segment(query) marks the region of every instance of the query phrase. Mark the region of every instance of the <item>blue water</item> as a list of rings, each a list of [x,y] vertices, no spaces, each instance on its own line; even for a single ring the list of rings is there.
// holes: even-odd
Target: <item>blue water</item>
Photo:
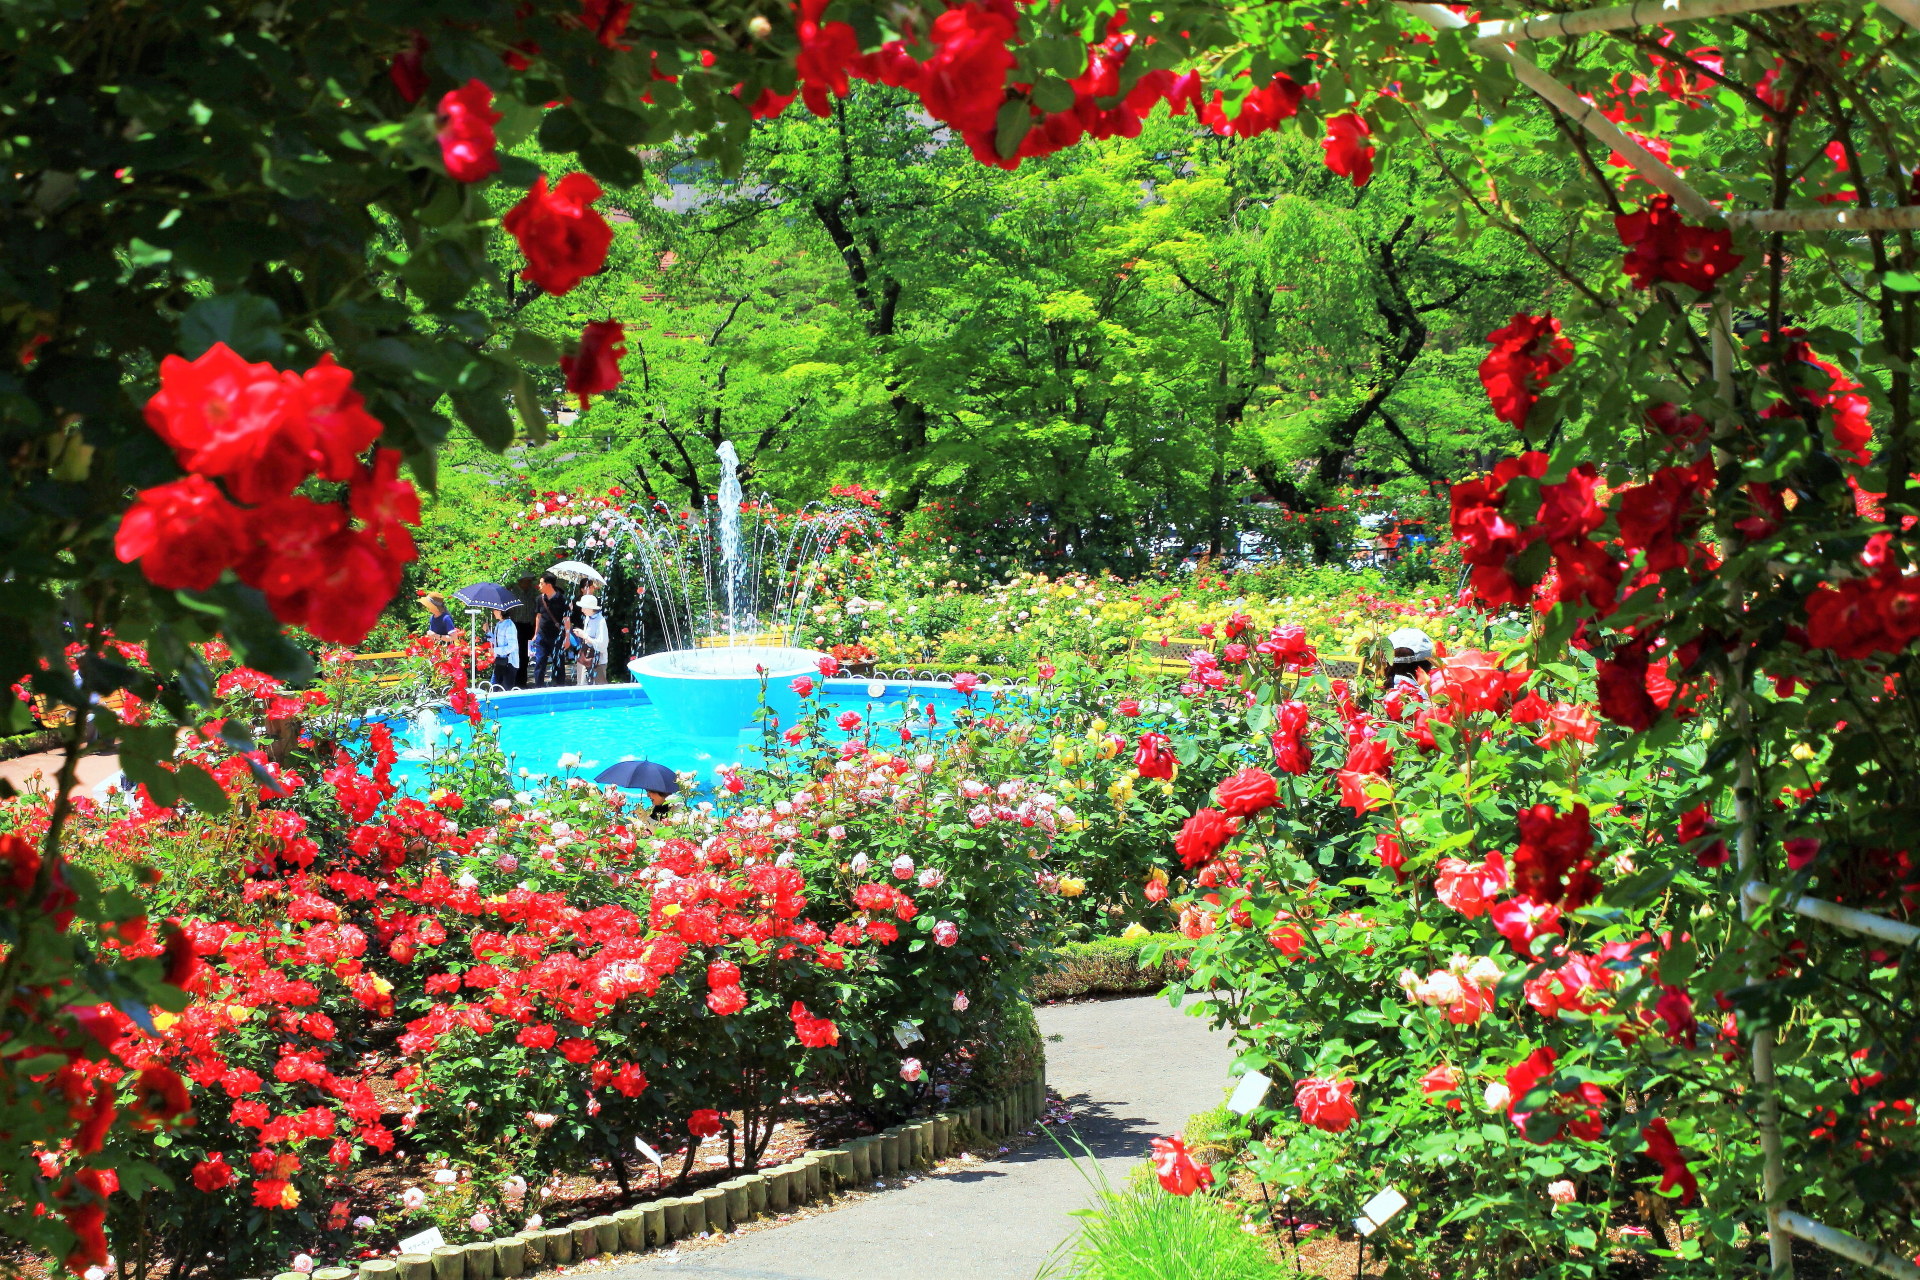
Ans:
[[[530,780],[570,773],[590,777],[611,764],[628,759],[650,760],[699,777],[698,790],[711,790],[721,766],[753,763],[760,758],[764,732],[758,724],[729,737],[702,737],[676,732],[638,685],[625,685],[500,693],[482,701],[513,771],[526,770]],[[888,682],[877,695],[865,680],[831,680],[817,697],[827,713],[828,737],[835,742],[869,733],[877,749],[903,750],[897,727],[907,723],[917,742],[943,734],[967,700],[946,686],[903,682]],[[473,739],[473,731],[464,719],[441,710],[432,724],[392,722],[402,758],[393,775],[405,790],[418,792],[426,778],[426,755],[459,750]],[[848,734],[832,723],[846,710],[860,714],[863,723]],[[580,756],[579,767],[562,771],[559,761],[566,752]],[[924,710],[929,703],[935,708],[938,724],[929,728]]]

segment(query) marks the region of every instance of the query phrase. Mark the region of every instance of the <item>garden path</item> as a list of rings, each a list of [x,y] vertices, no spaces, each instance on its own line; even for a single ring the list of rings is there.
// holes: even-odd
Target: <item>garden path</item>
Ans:
[[[1023,1149],[856,1200],[834,1211],[745,1233],[719,1247],[663,1253],[602,1273],[608,1280],[655,1280],[664,1273],[730,1280],[1029,1280],[1078,1225],[1072,1214],[1093,1199],[1087,1178],[1044,1134]],[[1047,1045],[1049,1085],[1071,1105],[1075,1120],[1061,1138],[1076,1155],[1084,1142],[1110,1183],[1120,1185],[1156,1136],[1178,1134],[1189,1115],[1222,1101],[1232,1056],[1226,1036],[1156,996],[1043,1007],[1037,1012]]]

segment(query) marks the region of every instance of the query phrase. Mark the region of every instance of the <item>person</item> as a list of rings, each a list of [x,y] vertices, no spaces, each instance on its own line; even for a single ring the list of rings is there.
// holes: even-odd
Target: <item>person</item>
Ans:
[[[529,646],[529,682],[534,686],[546,685],[554,673],[561,669],[561,651],[566,635],[566,605],[558,590],[558,579],[550,572],[542,575],[538,585],[538,594],[534,603],[535,615],[535,633]]]
[[[494,621],[491,631],[492,647],[494,657],[490,681],[497,689],[510,690],[518,685],[519,653],[519,634],[517,625],[501,608],[493,611]]]
[[[574,634],[582,642],[576,657],[579,672],[577,684],[605,684],[609,646],[609,637],[606,620],[601,612],[596,596],[590,592],[582,595],[576,607],[576,615],[581,621]]]
[[[1415,628],[1399,628],[1389,635],[1388,642],[1392,646],[1393,656],[1387,669],[1384,690],[1391,693],[1402,678],[1414,680],[1418,673],[1433,670],[1434,643],[1429,636]]]
[[[448,610],[445,599],[440,593],[432,591],[422,591],[419,599],[429,610],[431,615],[428,625],[429,633],[442,636],[454,634],[457,629],[457,623]]]

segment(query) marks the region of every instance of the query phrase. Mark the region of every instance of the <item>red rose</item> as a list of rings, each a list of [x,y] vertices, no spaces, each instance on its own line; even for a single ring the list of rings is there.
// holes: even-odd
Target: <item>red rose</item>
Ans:
[[[241,578],[265,593],[277,618],[303,626],[322,639],[349,646],[361,642],[398,586],[403,562],[388,549],[371,529],[351,530],[341,508],[296,495],[267,503],[253,511],[254,551],[240,567]]]
[[[737,965],[723,960],[717,960],[709,963],[707,970],[707,980],[710,987],[720,987],[740,984],[741,972]]]
[[[596,1056],[596,1049],[591,1041],[578,1038],[569,1038],[559,1042],[558,1048],[562,1057],[574,1064],[584,1064]]]
[[[425,38],[416,32],[407,50],[395,55],[390,65],[389,74],[392,82],[403,100],[409,104],[417,103],[424,94],[428,85],[428,78],[424,68],[424,54],[429,46]]]
[[[1278,804],[1277,783],[1272,775],[1256,767],[1246,767],[1219,783],[1215,790],[1215,796],[1222,810],[1230,816],[1243,817],[1251,815]]]
[[[720,1133],[724,1123],[722,1114],[718,1110],[706,1109],[697,1109],[688,1117],[687,1126],[690,1134],[697,1138],[705,1138]]]
[[[195,1186],[201,1191],[210,1193],[227,1187],[234,1181],[235,1175],[222,1152],[214,1152],[194,1166],[191,1176]]]
[[[1171,779],[1174,775],[1176,761],[1166,736],[1158,733],[1144,733],[1140,738],[1134,761],[1136,770],[1141,778]]]
[[[1304,740],[1304,734],[1310,726],[1310,712],[1306,704],[1296,701],[1287,701],[1279,704],[1276,715],[1277,727],[1271,735],[1271,745],[1275,759],[1275,767],[1288,774],[1297,776],[1306,774],[1311,766],[1311,752]]]
[[[716,1015],[727,1016],[740,1011],[747,1004],[747,998],[742,987],[736,984],[730,984],[711,989],[706,996],[706,1004]]]
[[[1570,364],[1574,352],[1570,340],[1561,335],[1559,321],[1550,315],[1534,316],[1516,312],[1508,325],[1487,335],[1492,348],[1479,366],[1479,375],[1497,419],[1524,431],[1528,414],[1551,377]]]
[[[1232,820],[1218,809],[1207,807],[1198,811],[1184,823],[1174,842],[1175,849],[1185,867],[1192,869],[1212,859],[1236,831]]]
[[[444,164],[450,176],[460,183],[477,182],[499,170],[494,126],[503,117],[492,109],[493,91],[479,79],[470,79],[466,84],[443,95],[438,108],[438,139]]]
[[[1657,283],[1679,283],[1706,292],[1744,259],[1731,252],[1731,231],[1686,225],[1672,206],[1672,198],[1662,193],[1641,210],[1615,216],[1616,231],[1627,250],[1622,265],[1636,287],[1645,289]]]
[[[1213,1176],[1209,1167],[1195,1161],[1182,1140],[1178,1138],[1155,1138],[1151,1144],[1151,1161],[1161,1185],[1167,1191],[1175,1195],[1188,1196],[1201,1189],[1213,1184]]]
[[[554,296],[566,294],[585,277],[601,271],[614,233],[603,217],[588,206],[603,194],[598,184],[584,172],[566,174],[550,191],[544,173],[503,221],[529,262],[520,275]]]
[[[420,504],[418,494],[411,482],[398,476],[402,456],[398,450],[382,448],[376,451],[373,468],[362,470],[353,480],[349,496],[350,512],[365,524],[395,558],[403,562],[415,560],[417,552],[408,526],[418,526],[420,522]]]
[[[230,503],[217,486],[198,474],[139,492],[115,535],[115,554],[124,563],[139,561],[147,579],[159,587],[181,590],[206,590],[244,556],[248,538],[246,512]]]
[[[577,396],[582,409],[589,407],[591,396],[611,391],[623,381],[618,362],[626,353],[623,324],[609,319],[589,323],[583,328],[575,354],[561,356],[561,367],[565,376],[567,390]]]
[[[1299,1081],[1295,1088],[1295,1104],[1304,1122],[1310,1126],[1334,1133],[1344,1132],[1357,1118],[1357,1111],[1351,1100],[1353,1081],[1308,1077]]]
[[[1664,1194],[1677,1187],[1681,1189],[1680,1204],[1685,1205],[1697,1199],[1699,1193],[1698,1178],[1692,1173],[1672,1136],[1665,1118],[1656,1118],[1643,1128],[1642,1135],[1646,1143],[1645,1152],[1660,1164],[1663,1174],[1657,1190]]]
[[[1349,112],[1330,118],[1327,122],[1327,133],[1322,142],[1326,167],[1335,174],[1349,177],[1356,188],[1366,185],[1371,178],[1375,149],[1363,142],[1372,131],[1361,115]]]

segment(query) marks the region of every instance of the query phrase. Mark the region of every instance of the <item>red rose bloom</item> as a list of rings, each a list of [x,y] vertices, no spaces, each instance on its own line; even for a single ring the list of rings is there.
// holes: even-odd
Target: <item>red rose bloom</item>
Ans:
[[[1140,739],[1134,760],[1136,771],[1143,778],[1171,779],[1174,775],[1176,761],[1166,736],[1158,733],[1143,733]]]
[[[1200,866],[1213,858],[1235,832],[1234,822],[1218,809],[1203,808],[1186,820],[1174,841],[1175,849],[1185,867],[1190,869]]]
[[[1171,1194],[1188,1196],[1213,1184],[1213,1176],[1209,1167],[1194,1160],[1192,1154],[1180,1138],[1155,1138],[1151,1144],[1151,1161],[1162,1187]]]
[[[747,1004],[747,998],[742,987],[736,984],[730,984],[711,989],[706,996],[706,1004],[716,1015],[727,1016],[740,1011]]]
[[[1699,1189],[1697,1177],[1691,1172],[1674,1139],[1664,1118],[1659,1116],[1642,1129],[1642,1135],[1646,1143],[1645,1152],[1661,1165],[1662,1175],[1658,1188],[1661,1193],[1667,1193],[1677,1187],[1681,1190],[1680,1203],[1684,1206],[1698,1198]]]
[[[603,269],[613,232],[603,216],[589,207],[603,192],[588,174],[578,172],[565,175],[550,191],[544,174],[506,216],[503,223],[529,261],[520,275],[554,296],[565,295],[582,279]]]
[[[1622,264],[1636,288],[1647,288],[1657,283],[1678,283],[1706,292],[1744,259],[1731,252],[1731,231],[1687,225],[1673,208],[1671,197],[1662,193],[1641,210],[1614,217],[1621,244],[1628,249]]]
[[[697,1109],[688,1117],[687,1126],[690,1134],[697,1138],[706,1138],[721,1132],[723,1125],[723,1116],[719,1111],[710,1109]]]
[[[499,170],[494,126],[503,117],[492,109],[493,91],[479,79],[470,79],[466,84],[443,95],[438,108],[438,141],[448,174],[461,184],[479,181]]]
[[[1246,767],[1219,783],[1215,790],[1215,795],[1223,811],[1230,816],[1242,817],[1251,815],[1278,804],[1277,783],[1272,775],[1257,767]]]
[[[830,1020],[812,1016],[803,1003],[796,1001],[789,1012],[794,1025],[796,1038],[805,1047],[816,1048],[837,1045],[840,1039],[836,1024]]]
[[[229,502],[217,486],[198,474],[177,481],[141,491],[123,517],[115,538],[115,554],[124,563],[139,561],[144,575],[157,586],[178,590],[206,590],[244,556],[248,538],[246,513]]]
[[[588,323],[583,329],[575,353],[561,357],[561,365],[566,381],[567,390],[577,396],[582,410],[590,405],[591,396],[611,391],[623,381],[618,362],[626,353],[624,342],[624,326],[617,321],[610,319]]]
[[[1334,1133],[1344,1132],[1357,1118],[1357,1110],[1351,1100],[1353,1081],[1308,1077],[1299,1081],[1295,1088],[1295,1103],[1304,1122],[1310,1126]]]
[[[235,1174],[223,1153],[215,1152],[194,1165],[191,1176],[195,1186],[203,1192],[213,1192],[229,1186],[234,1180]]]
[[[1570,340],[1561,335],[1559,321],[1550,315],[1538,316],[1516,313],[1508,325],[1487,335],[1492,348],[1479,366],[1479,375],[1497,419],[1524,431],[1529,412],[1550,379],[1570,363],[1574,352]]]
[[[573,1064],[584,1064],[596,1056],[596,1049],[591,1041],[578,1038],[569,1038],[559,1042],[558,1048],[562,1057]]]
[[[1349,112],[1330,118],[1327,122],[1327,132],[1322,142],[1326,167],[1335,174],[1349,177],[1356,188],[1366,185],[1372,173],[1375,148],[1365,143],[1372,130],[1360,115]]]

